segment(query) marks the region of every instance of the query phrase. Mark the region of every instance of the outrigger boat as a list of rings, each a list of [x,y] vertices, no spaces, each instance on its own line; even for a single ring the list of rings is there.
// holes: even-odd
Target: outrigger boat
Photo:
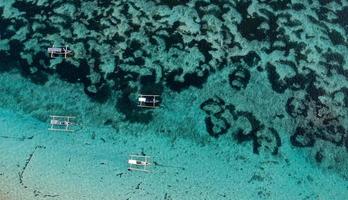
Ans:
[[[62,47],[56,47],[53,45],[52,47],[48,48],[48,53],[49,53],[51,58],[54,58],[58,56],[64,56],[64,58],[68,58],[66,57],[71,56],[73,55],[73,51],[68,48],[68,46]]]
[[[51,127],[47,129],[53,131],[58,131],[73,132],[74,130],[70,128],[71,126],[76,125],[73,121],[71,120],[76,118],[72,116],[62,116],[50,115],[51,118],[50,123]]]
[[[149,162],[150,156],[136,155],[130,155],[128,161],[129,166],[128,169],[130,171],[136,171],[151,172],[148,169],[148,168],[151,163]]]
[[[139,107],[150,108],[155,108],[159,107],[160,99],[159,95],[146,95],[140,94],[138,98],[138,105]]]

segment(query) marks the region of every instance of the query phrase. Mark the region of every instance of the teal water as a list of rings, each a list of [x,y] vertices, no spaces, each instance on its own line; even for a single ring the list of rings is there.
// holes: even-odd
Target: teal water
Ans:
[[[302,1],[289,0],[275,1],[248,0],[236,1],[211,1],[207,0],[175,1],[152,0],[66,1],[2,0],[0,7],[0,199],[225,199],[345,199],[348,195],[348,122],[347,117],[348,99],[347,32],[348,2],[343,0],[329,1],[320,0]],[[76,117],[74,132],[48,131],[50,115],[70,115]],[[130,154],[151,155],[151,173],[128,171],[127,159]],[[138,107],[139,94],[157,94],[160,100],[159,107],[154,109]],[[67,57],[50,58],[46,48],[68,46],[74,53]]]

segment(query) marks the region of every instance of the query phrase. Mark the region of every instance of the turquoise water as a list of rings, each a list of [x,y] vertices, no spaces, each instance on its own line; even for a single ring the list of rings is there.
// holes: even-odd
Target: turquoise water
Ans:
[[[293,0],[273,1],[220,1],[198,0],[187,1],[141,0],[117,1],[1,0],[0,8],[0,199],[107,199],[338,199],[345,199],[348,195],[348,70],[347,61],[348,49],[347,32],[348,1],[330,1],[297,1]],[[50,114],[75,116],[72,132],[49,131]],[[151,156],[149,173],[128,170],[127,160],[131,154]],[[159,108],[143,108],[138,106],[139,94],[159,94]],[[74,52],[70,56],[51,58],[46,50],[51,46],[59,47],[67,46]]]

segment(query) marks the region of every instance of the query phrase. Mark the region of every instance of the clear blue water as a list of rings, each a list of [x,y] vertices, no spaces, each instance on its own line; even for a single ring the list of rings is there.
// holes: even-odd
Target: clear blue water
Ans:
[[[184,157],[193,161],[195,153],[207,147],[217,154],[213,161],[221,164],[208,166],[216,178],[206,185],[191,188],[195,183],[193,173],[187,172],[168,175],[168,179],[185,176],[188,186],[186,196],[179,182],[164,191],[159,186],[145,187],[145,199],[232,199],[237,192],[231,187],[222,187],[209,193],[205,187],[219,188],[218,183],[221,178],[231,183],[237,179],[222,177],[229,171],[237,176],[243,176],[247,174],[232,167],[240,164],[242,169],[244,160],[249,160],[250,164],[245,164],[246,171],[257,173],[246,179],[245,194],[250,189],[255,196],[235,196],[241,199],[286,199],[280,194],[290,189],[294,181],[304,189],[288,199],[330,199],[334,196],[340,199],[347,195],[348,157],[348,68],[347,61],[348,49],[347,32],[348,2],[343,0],[331,1],[320,0],[312,1],[263,1],[259,0],[225,1],[194,0],[190,1],[161,0],[99,1],[56,1],[2,0],[0,4],[0,79],[1,103],[3,132],[0,136],[2,155],[9,154],[13,140],[29,149],[27,153],[15,152],[0,163],[0,183],[10,188],[17,187],[6,183],[18,169],[8,170],[13,163],[10,158],[21,154],[21,159],[17,161],[19,168],[26,169],[26,161],[35,151],[55,152],[52,141],[70,148],[78,148],[80,143],[94,146],[82,164],[98,160],[102,154],[109,163],[123,163],[106,152],[104,144],[115,153],[121,150],[116,146],[135,140],[133,150],[131,145],[126,145],[122,155],[126,157],[129,153],[146,154],[168,151],[168,155],[162,153],[159,159],[165,163],[170,163],[169,154],[174,155],[176,150],[167,150],[170,146],[175,149],[178,140],[183,149],[193,154]],[[45,129],[51,114],[76,116],[78,134],[68,138],[57,138]],[[24,120],[17,124],[12,135],[7,131],[11,126],[4,122],[9,119],[16,121],[22,115],[35,122],[45,136],[23,132],[24,127],[30,126]],[[139,94],[157,94],[161,101],[158,108],[150,109],[139,107],[137,102]],[[44,195],[37,183],[33,181],[24,185],[20,183],[18,187],[26,186],[35,194],[26,198],[64,198],[60,192],[53,192],[56,196]],[[74,52],[67,57],[51,58],[46,50],[51,46],[59,47],[67,46]],[[259,163],[273,163],[282,163],[282,167],[274,168],[278,172],[257,172]],[[130,193],[139,190],[117,185],[121,188],[120,199],[140,199]],[[24,198],[11,195],[11,189],[0,190],[0,198]],[[271,185],[276,183],[283,169],[289,174],[277,188]],[[112,177],[117,175],[98,168],[94,178],[108,174]],[[80,187],[72,198],[86,199]],[[31,174],[35,177],[42,166],[33,164]],[[66,169],[62,166],[51,164],[52,171]],[[178,155],[175,159],[175,166],[185,163]],[[296,166],[303,166],[303,172],[294,173]],[[66,156],[75,152],[61,152],[57,157]],[[116,198],[105,192],[102,199]],[[318,195],[323,186],[328,192]],[[333,190],[342,180],[342,188]],[[70,139],[78,142],[70,147]],[[61,180],[74,184],[77,180]],[[80,168],[76,167],[73,171],[78,174]],[[313,169],[317,174],[306,174]],[[229,152],[228,156],[217,156],[221,154]],[[45,177],[56,177],[50,173]],[[75,158],[82,152],[76,151]],[[209,155],[203,153],[201,159]],[[97,182],[91,178],[90,184]],[[241,184],[235,188],[242,190]],[[26,194],[19,189],[18,194]],[[265,168],[274,169],[266,164]],[[199,197],[199,191],[205,195]]]

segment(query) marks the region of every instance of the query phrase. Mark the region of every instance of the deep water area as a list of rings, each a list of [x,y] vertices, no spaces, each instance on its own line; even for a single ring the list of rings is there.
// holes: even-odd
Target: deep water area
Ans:
[[[348,193],[348,0],[278,0],[21,0],[0,0],[0,200],[25,199],[203,199],[345,199]],[[130,153],[151,154],[156,157],[157,174],[151,175],[129,173],[123,161]],[[75,115],[79,126],[74,133],[55,133],[47,130],[50,115]],[[160,96],[160,107],[153,109],[138,107],[137,97],[141,94],[155,94]],[[74,52],[70,57],[51,58],[46,50],[53,46],[67,46]],[[80,188],[72,189],[77,182],[82,183]],[[58,190],[58,184],[67,184]]]

